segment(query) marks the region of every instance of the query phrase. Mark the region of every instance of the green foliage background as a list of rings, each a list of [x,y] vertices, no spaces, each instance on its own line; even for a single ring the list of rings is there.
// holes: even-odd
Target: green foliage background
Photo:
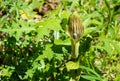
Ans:
[[[69,81],[71,74],[69,70],[77,68],[81,70],[80,73],[80,81],[120,81],[120,69],[119,71],[120,63],[120,0],[56,0],[57,6],[55,9],[54,6],[55,4],[50,3],[46,0],[0,0],[0,80],[3,81]],[[77,9],[78,13],[83,21],[83,24],[85,29],[84,34],[80,41],[80,47],[79,60],[80,58],[79,66],[73,63],[69,62],[69,56],[71,52],[70,39],[66,33],[65,28],[67,24],[69,16],[72,12],[73,9]],[[39,14],[42,10],[45,3],[51,6],[52,8],[48,13],[43,15]],[[37,9],[37,12],[34,10]],[[37,21],[34,19],[38,19]]]

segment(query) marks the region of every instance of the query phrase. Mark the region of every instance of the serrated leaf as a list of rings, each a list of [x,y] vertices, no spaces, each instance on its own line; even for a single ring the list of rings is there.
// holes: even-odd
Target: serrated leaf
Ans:
[[[36,29],[32,27],[29,27],[29,26],[25,21],[21,20],[19,22],[21,25],[21,27],[19,26],[17,22],[13,21],[12,22],[12,26],[11,27],[9,26],[8,25],[6,29],[5,29],[0,30],[7,33],[11,36],[14,36],[16,38],[17,42],[21,36],[22,38],[22,34],[23,32],[28,33]]]
[[[37,37],[37,41],[38,41],[45,35],[49,35],[49,31],[44,27],[41,27],[37,29],[38,34]]]
[[[51,45],[47,44],[49,45],[46,45],[46,49],[43,51],[43,55],[45,59],[46,58],[50,61],[53,57],[54,53],[51,48]]]
[[[49,20],[41,21],[36,23],[35,26],[39,26],[37,27],[41,26],[39,27],[45,27],[47,31],[49,29],[59,31],[57,30],[61,30],[60,21],[61,20],[55,19],[47,19]]]
[[[30,70],[26,70],[28,71],[24,73],[26,73],[26,76],[24,78],[30,77],[31,79],[33,77],[34,71],[32,69],[28,69]]]
[[[49,35],[50,31],[51,30],[55,30],[56,31],[61,30],[60,21],[55,19],[51,20],[49,20],[41,21],[35,24],[34,26],[38,27],[37,30],[38,35],[37,36],[37,40],[39,40],[45,35]]]
[[[10,77],[12,74],[14,70],[13,71],[14,67],[11,67],[7,66],[7,67],[2,69],[1,72],[1,76],[6,77],[4,76]]]
[[[44,59],[44,56],[43,55],[40,55],[34,60],[37,61]]]
[[[55,55],[57,60],[58,59],[60,61],[61,61],[65,58],[63,58],[63,54],[58,54],[56,53]]]

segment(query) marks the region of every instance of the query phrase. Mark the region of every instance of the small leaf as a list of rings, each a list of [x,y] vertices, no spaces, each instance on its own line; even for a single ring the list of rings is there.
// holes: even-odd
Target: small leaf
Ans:
[[[29,71],[28,69],[24,78],[28,78],[28,77],[32,78],[34,73],[35,72],[31,69],[29,69]]]
[[[10,77],[14,71],[14,67],[5,66],[7,67],[4,68],[0,71],[1,73],[0,72],[1,76],[6,77],[4,76],[9,77]]]
[[[61,61],[64,59],[63,56],[63,54],[56,54],[58,53],[55,54],[56,58],[57,59]]]
[[[79,67],[79,63],[77,62],[70,61],[66,63],[66,67],[68,71],[78,69]]]

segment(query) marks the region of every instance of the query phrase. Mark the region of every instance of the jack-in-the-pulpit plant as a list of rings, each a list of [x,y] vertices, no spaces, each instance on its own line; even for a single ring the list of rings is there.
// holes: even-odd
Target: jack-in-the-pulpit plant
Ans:
[[[71,50],[72,48],[71,55],[72,53],[71,57],[75,59],[78,57],[79,51],[79,42],[80,38],[83,34],[84,32],[84,28],[82,24],[82,22],[78,14],[76,13],[78,12],[73,12],[70,16],[68,23],[68,27],[67,30],[69,35],[71,39],[71,48],[72,46]]]

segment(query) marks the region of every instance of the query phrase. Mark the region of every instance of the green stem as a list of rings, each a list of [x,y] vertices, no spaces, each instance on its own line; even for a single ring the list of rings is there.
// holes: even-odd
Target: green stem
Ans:
[[[78,58],[79,50],[79,41],[75,41],[74,39],[71,39],[71,43],[72,51],[71,52],[72,56],[70,56],[74,59],[77,59]]]
[[[73,39],[71,39],[71,50],[72,48],[71,52],[72,56],[71,54],[72,59],[73,59],[77,62],[79,61],[76,61],[78,57],[79,53],[79,41],[77,41]],[[80,77],[80,70],[78,69],[74,70],[72,70],[71,73],[71,77],[70,81],[79,81]]]

